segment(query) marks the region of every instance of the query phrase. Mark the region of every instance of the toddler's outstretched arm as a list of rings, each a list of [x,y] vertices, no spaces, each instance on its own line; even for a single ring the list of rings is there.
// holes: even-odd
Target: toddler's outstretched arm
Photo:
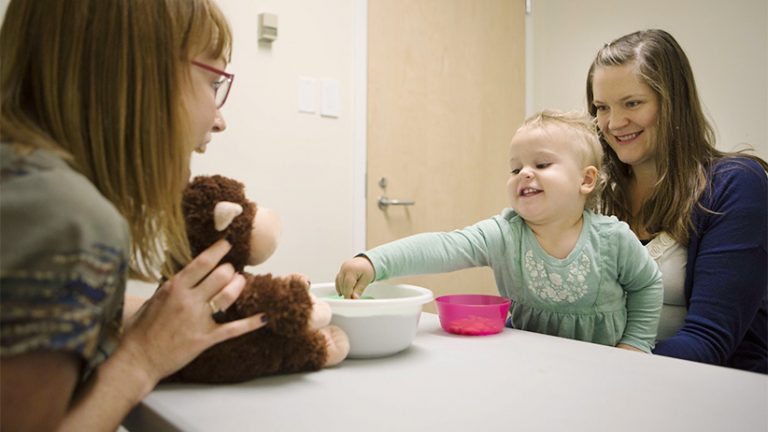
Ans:
[[[358,299],[366,287],[374,280],[375,272],[372,263],[364,256],[359,256],[343,262],[336,278],[335,283],[337,293],[346,298]]]

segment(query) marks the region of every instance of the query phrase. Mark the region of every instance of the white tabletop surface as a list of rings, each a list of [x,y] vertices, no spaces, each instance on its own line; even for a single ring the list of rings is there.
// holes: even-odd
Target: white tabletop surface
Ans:
[[[186,431],[438,431],[697,431],[768,431],[768,376],[646,354],[511,329],[496,335],[478,337],[460,336],[444,333],[435,314],[423,313],[412,347],[388,358],[343,361],[339,366],[315,372],[262,378],[236,385],[160,385],[125,419],[124,426],[131,431],[181,430]]]

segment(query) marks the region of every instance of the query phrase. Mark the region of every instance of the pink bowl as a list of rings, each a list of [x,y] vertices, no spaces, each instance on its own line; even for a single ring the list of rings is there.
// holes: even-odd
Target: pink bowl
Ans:
[[[462,335],[488,335],[501,332],[503,328],[511,302],[510,300],[499,296],[475,294],[466,294],[464,295],[446,295],[438,297],[435,300],[441,325],[444,330],[450,333]]]

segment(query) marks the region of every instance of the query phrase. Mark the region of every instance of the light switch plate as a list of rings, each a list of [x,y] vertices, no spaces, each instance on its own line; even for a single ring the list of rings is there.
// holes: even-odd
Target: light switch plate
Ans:
[[[316,81],[314,78],[300,77],[298,81],[298,111],[301,113],[309,113],[311,114],[316,113]]]
[[[340,105],[340,85],[338,80],[332,79],[325,79],[320,81],[321,89],[321,93],[320,114],[325,117],[332,117],[336,118],[339,117]]]

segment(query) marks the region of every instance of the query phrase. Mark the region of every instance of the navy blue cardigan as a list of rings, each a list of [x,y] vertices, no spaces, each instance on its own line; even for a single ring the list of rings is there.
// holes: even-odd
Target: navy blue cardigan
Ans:
[[[711,188],[704,193],[700,201],[704,207],[717,213],[711,213],[695,208],[692,216],[696,230],[690,236],[684,289],[688,310],[684,325],[674,336],[657,343],[654,353],[662,355],[763,373],[768,373],[768,324],[766,311],[768,287],[768,176],[759,164],[746,158],[728,158],[720,161],[710,170]]]

